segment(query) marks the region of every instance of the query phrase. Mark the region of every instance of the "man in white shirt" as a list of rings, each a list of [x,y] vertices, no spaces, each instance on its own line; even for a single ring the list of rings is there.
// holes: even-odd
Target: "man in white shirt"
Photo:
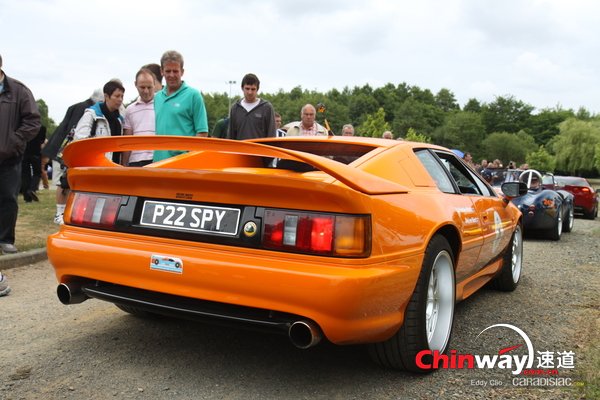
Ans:
[[[138,99],[126,108],[124,124],[124,135],[155,135],[155,124],[154,97],[156,81],[155,75],[149,69],[143,68],[136,74],[135,85],[139,94]],[[142,150],[123,153],[122,164],[126,166],[137,167],[141,167],[152,163],[153,159],[153,151],[149,151]]]

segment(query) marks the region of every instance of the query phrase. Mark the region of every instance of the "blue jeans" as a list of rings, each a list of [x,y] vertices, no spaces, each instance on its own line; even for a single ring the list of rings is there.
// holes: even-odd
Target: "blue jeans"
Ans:
[[[15,229],[18,212],[18,197],[20,189],[21,177],[21,160],[15,163],[6,165],[0,163],[0,243],[7,244],[14,244],[15,240]]]

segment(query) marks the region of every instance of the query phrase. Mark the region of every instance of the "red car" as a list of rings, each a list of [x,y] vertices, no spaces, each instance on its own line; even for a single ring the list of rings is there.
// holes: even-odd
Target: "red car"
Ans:
[[[595,219],[598,214],[598,192],[585,178],[569,176],[555,176],[557,186],[561,189],[569,192],[574,195],[574,210],[578,213],[583,213],[584,217],[588,219]]]

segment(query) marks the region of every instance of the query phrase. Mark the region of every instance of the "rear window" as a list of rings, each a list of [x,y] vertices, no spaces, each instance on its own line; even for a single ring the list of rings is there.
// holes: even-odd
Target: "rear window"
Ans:
[[[565,186],[569,185],[572,186],[591,187],[587,181],[585,179],[576,177],[556,177],[557,184],[560,186]]]
[[[261,144],[265,144],[276,147],[300,151],[328,158],[345,164],[349,164],[378,147],[374,146],[358,144],[329,142],[291,141],[274,141],[272,142],[261,142]]]
[[[553,176],[548,175],[544,175],[542,179],[542,184],[547,185],[553,184],[555,183],[555,179],[553,179]]]

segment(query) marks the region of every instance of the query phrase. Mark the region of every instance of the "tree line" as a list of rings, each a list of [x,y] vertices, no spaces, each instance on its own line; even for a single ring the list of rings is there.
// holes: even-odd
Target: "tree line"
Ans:
[[[545,171],[592,177],[598,176],[600,169],[600,115],[594,115],[583,107],[577,110],[565,109],[559,106],[536,111],[534,107],[510,95],[498,96],[489,104],[471,98],[462,108],[458,103],[453,92],[444,88],[435,93],[429,90],[403,83],[396,85],[389,83],[382,87],[374,88],[367,84],[361,87],[334,89],[324,92],[303,89],[299,86],[289,91],[280,90],[275,93],[261,93],[260,97],[271,102],[285,123],[299,120],[302,106],[308,103],[325,105],[325,111],[317,115],[318,122],[322,124],[327,120],[332,130],[338,135],[344,124],[350,123],[355,126],[356,134],[361,136],[380,137],[384,131],[391,130],[396,138],[430,142],[453,149],[470,152],[475,160],[498,158],[504,162],[528,163],[530,167]],[[219,119],[227,116],[230,103],[237,101],[239,97],[230,99],[227,93],[203,93],[211,129]],[[49,132],[53,132],[54,122],[48,117],[46,103],[39,99],[43,120]]]

